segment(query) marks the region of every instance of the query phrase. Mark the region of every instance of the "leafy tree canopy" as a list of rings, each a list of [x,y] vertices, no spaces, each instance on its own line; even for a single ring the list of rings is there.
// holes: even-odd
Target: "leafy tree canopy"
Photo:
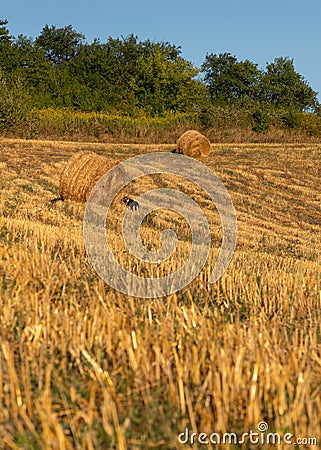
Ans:
[[[5,44],[3,43],[10,44],[12,41],[12,36],[10,36],[8,28],[6,27],[8,23],[8,21],[6,20],[0,20],[0,44]]]
[[[77,32],[71,25],[61,28],[57,28],[54,26],[49,27],[47,24],[43,29],[40,35],[36,40],[36,44],[45,50],[46,54],[50,61],[56,65],[63,62],[67,62],[75,57],[78,53],[81,45],[85,38],[83,34]]]
[[[264,101],[280,106],[292,107],[302,111],[307,110],[314,110],[317,106],[317,94],[309,85],[302,75],[297,72],[294,67],[293,59],[279,57],[266,66],[266,70],[263,77],[263,91],[262,96]]]
[[[257,65],[247,60],[238,62],[237,58],[229,53],[221,54],[207,54],[202,67],[202,71],[204,75],[204,80],[209,90],[210,96],[213,102],[218,103],[229,103],[235,101],[241,102],[250,101],[255,101],[258,99],[260,83],[262,74]]]
[[[10,89],[18,78],[20,88],[30,95],[30,102],[35,108],[54,107],[58,108],[65,107],[88,111],[99,111],[114,112],[135,115],[163,115],[169,112],[187,112],[201,114],[210,110],[211,106],[245,108],[261,111],[264,105],[274,108],[288,108],[294,111],[320,112],[317,94],[303,77],[295,70],[293,60],[285,57],[277,58],[264,69],[260,69],[256,64],[248,60],[240,61],[230,53],[207,54],[200,71],[190,62],[182,57],[181,48],[168,42],[141,41],[134,35],[116,38],[109,37],[104,43],[96,39],[91,43],[86,42],[85,36],[77,31],[70,25],[59,28],[53,25],[45,25],[39,36],[33,39],[20,35],[16,38],[10,36],[6,20],[0,20],[0,70]]]

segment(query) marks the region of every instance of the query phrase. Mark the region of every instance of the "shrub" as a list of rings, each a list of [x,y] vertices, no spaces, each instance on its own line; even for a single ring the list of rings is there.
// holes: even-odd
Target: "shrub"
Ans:
[[[27,122],[31,107],[30,98],[20,78],[8,80],[0,71],[0,129],[8,129]]]
[[[282,122],[286,128],[295,129],[293,128],[298,128],[301,126],[302,114],[299,110],[291,109],[287,109],[283,114],[281,118]]]
[[[267,107],[260,105],[252,112],[253,125],[252,127],[253,131],[260,132],[266,132],[271,124],[272,119],[270,110]]]
[[[302,118],[301,125],[304,130],[308,135],[316,137],[321,137],[321,117],[311,113],[305,113],[307,114],[303,114]]]

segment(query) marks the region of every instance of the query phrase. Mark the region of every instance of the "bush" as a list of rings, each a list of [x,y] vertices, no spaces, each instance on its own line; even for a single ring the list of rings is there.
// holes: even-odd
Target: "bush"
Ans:
[[[0,71],[0,129],[6,130],[27,122],[31,107],[31,103],[30,98],[20,78],[10,80],[10,79],[4,77]]]
[[[62,109],[58,110],[51,108],[40,110],[33,110],[31,119],[24,132],[29,136],[40,138],[45,138],[49,136],[56,139],[65,138],[75,139],[96,140],[112,142],[141,142],[148,143],[171,142],[176,141],[181,134],[189,128],[195,128],[195,118],[186,113],[169,114],[165,116],[146,117],[148,116],[134,117],[121,115],[92,112],[88,112],[74,111],[70,109]]]
[[[253,131],[260,132],[264,132],[268,131],[270,124],[271,126],[272,120],[272,115],[270,109],[265,106],[261,105],[260,105],[252,112],[253,125],[252,127]]]
[[[295,128],[299,128],[301,126],[302,114],[299,110],[291,109],[289,109],[284,112],[281,118],[282,122],[286,128],[295,129]]]
[[[213,105],[208,105],[210,106],[203,107],[200,111],[196,113],[197,119],[201,126],[205,129],[213,128],[218,129],[223,129],[244,128],[250,125],[251,121],[251,115],[248,109],[235,107],[234,105],[225,106]]]
[[[303,114],[301,125],[304,130],[308,135],[316,137],[321,137],[321,117],[311,113],[305,113],[307,114]]]

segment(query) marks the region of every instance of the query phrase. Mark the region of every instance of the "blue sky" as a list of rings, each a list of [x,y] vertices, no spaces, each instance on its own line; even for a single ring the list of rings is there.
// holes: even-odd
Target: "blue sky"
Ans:
[[[166,41],[182,47],[182,56],[200,67],[207,53],[229,52],[241,59],[248,59],[263,68],[277,56],[287,56],[294,59],[296,70],[304,76],[314,90],[318,91],[321,100],[321,0],[194,0],[163,0],[156,2],[149,0],[90,0],[58,0],[48,3],[43,0],[16,0],[1,5],[0,19],[7,19],[10,32],[15,36],[19,34],[35,37],[39,35],[45,23],[59,27],[71,24],[76,30],[83,33],[89,42],[98,37],[103,43],[109,36],[116,37],[133,33],[143,40],[148,38],[157,41]]]

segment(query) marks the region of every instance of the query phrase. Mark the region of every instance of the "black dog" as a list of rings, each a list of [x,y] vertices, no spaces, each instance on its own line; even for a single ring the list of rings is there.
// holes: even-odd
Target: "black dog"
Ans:
[[[128,208],[133,211],[137,211],[139,208],[139,203],[136,201],[126,196],[122,198],[122,202],[125,203]]]

